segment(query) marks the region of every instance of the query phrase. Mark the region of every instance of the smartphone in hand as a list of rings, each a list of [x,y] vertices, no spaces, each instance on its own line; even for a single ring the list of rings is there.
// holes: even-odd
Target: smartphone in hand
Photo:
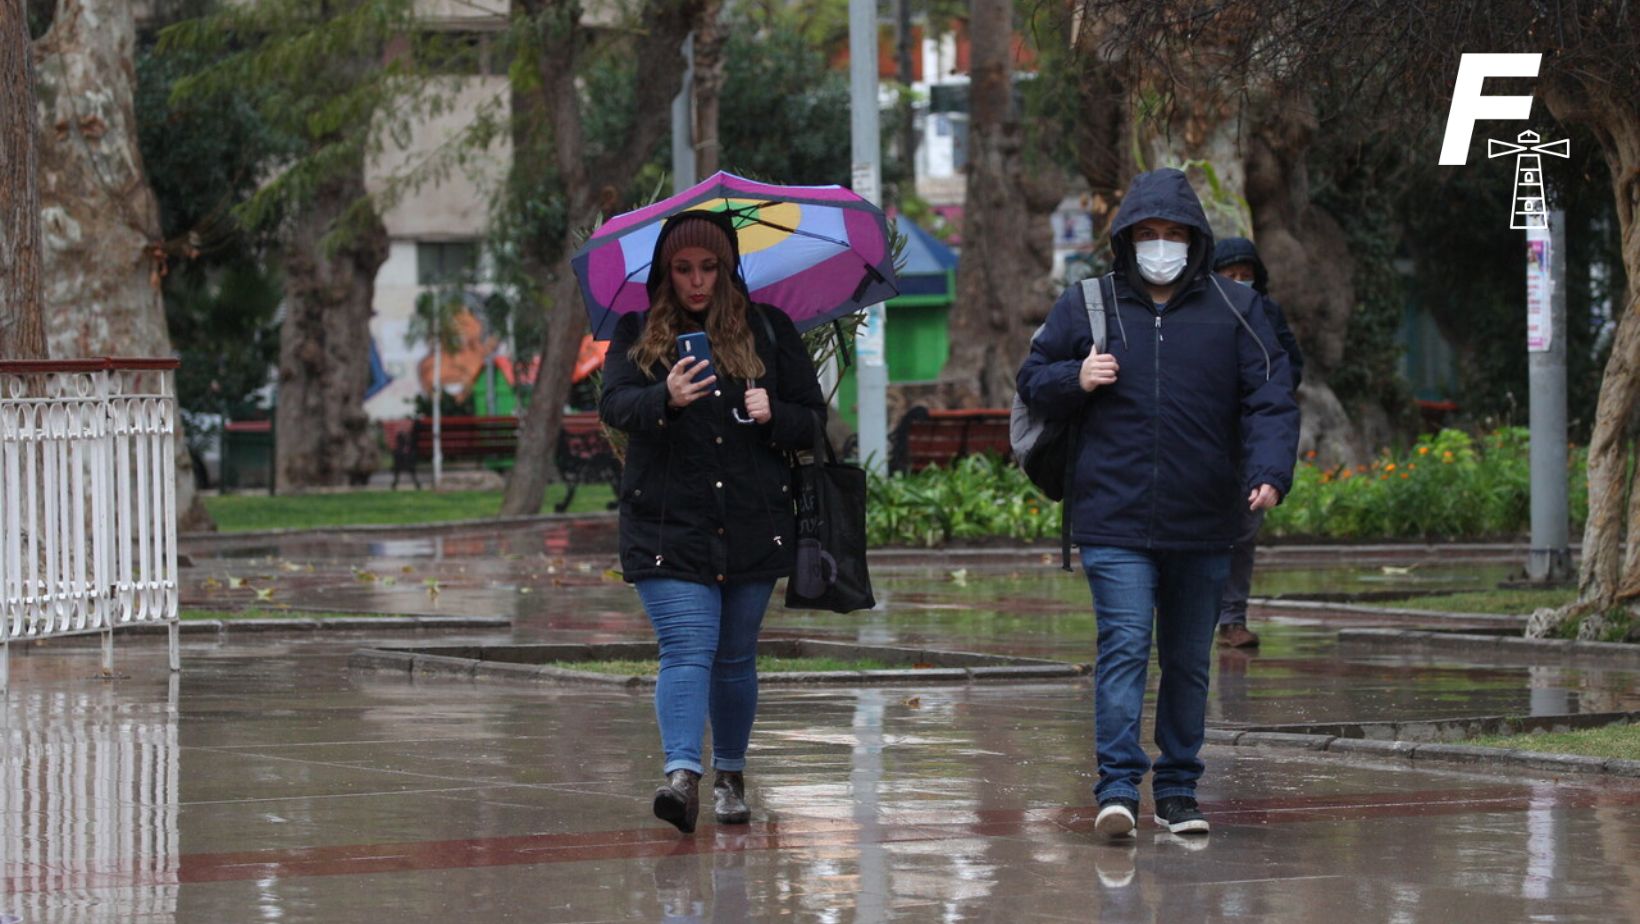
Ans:
[[[693,382],[699,382],[715,374],[708,338],[704,332],[693,332],[676,336],[679,361],[685,358],[693,358],[703,361],[703,365],[698,366],[693,378]]]

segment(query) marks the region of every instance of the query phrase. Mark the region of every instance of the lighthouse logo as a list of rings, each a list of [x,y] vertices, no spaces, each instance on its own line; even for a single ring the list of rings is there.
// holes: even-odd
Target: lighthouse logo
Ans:
[[[1548,154],[1562,158],[1569,158],[1569,141],[1565,139],[1543,143],[1535,131],[1528,130],[1520,133],[1514,143],[1488,138],[1488,158],[1494,158],[1516,153],[1516,161],[1511,229],[1530,229],[1547,228],[1547,201],[1540,154]]]
[[[1533,96],[1488,96],[1481,91],[1487,77],[1536,78],[1542,54],[1482,54],[1466,53],[1461,58],[1439,163],[1451,166],[1466,166],[1475,123],[1481,120],[1524,120],[1530,118]],[[1488,158],[1516,154],[1510,228],[1531,230],[1547,228],[1547,191],[1541,154],[1569,159],[1569,141],[1564,139],[1545,142],[1535,131],[1522,131],[1513,141],[1488,139]]]

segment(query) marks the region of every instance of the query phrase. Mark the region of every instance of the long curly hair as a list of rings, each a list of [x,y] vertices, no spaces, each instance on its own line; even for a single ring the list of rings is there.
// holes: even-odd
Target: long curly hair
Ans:
[[[733,266],[720,264],[709,307],[704,312],[704,329],[707,334],[718,375],[741,379],[755,379],[763,376],[767,370],[755,347],[755,342],[749,323],[750,302],[733,281]],[[676,336],[703,329],[700,317],[684,307],[676,295],[668,271],[655,292],[642,334],[627,355],[651,379],[656,378],[655,365],[662,364],[668,371],[677,361]]]

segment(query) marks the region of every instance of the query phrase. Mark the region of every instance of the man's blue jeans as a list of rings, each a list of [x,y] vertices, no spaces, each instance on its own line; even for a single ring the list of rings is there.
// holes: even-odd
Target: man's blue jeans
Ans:
[[[711,719],[714,768],[727,771],[742,770],[757,706],[756,643],[760,626],[774,586],[774,581],[736,582],[714,586],[674,579],[637,580],[636,588],[659,641],[660,659],[655,705],[666,760],[664,774],[683,768],[702,775],[701,744],[707,715]]]
[[[1161,674],[1154,738],[1161,752],[1151,785],[1155,799],[1193,794],[1204,767],[1197,755],[1203,742],[1211,653],[1221,594],[1228,576],[1229,552],[1142,550],[1097,546],[1082,549],[1082,560],[1092,592],[1098,628],[1098,647],[1095,676],[1095,715],[1099,781],[1094,791],[1099,802],[1114,798],[1139,799],[1139,784],[1151,764],[1139,740],[1153,625]]]

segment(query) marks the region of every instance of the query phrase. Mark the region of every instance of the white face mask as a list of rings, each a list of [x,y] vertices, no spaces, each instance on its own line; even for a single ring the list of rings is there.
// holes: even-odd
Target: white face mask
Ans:
[[[1136,258],[1141,276],[1148,282],[1158,285],[1165,285],[1175,281],[1185,268],[1189,254],[1189,244],[1158,239],[1135,244]]]
[[[1233,281],[1243,286],[1250,287],[1254,284],[1252,280],[1242,280],[1238,279]]]

